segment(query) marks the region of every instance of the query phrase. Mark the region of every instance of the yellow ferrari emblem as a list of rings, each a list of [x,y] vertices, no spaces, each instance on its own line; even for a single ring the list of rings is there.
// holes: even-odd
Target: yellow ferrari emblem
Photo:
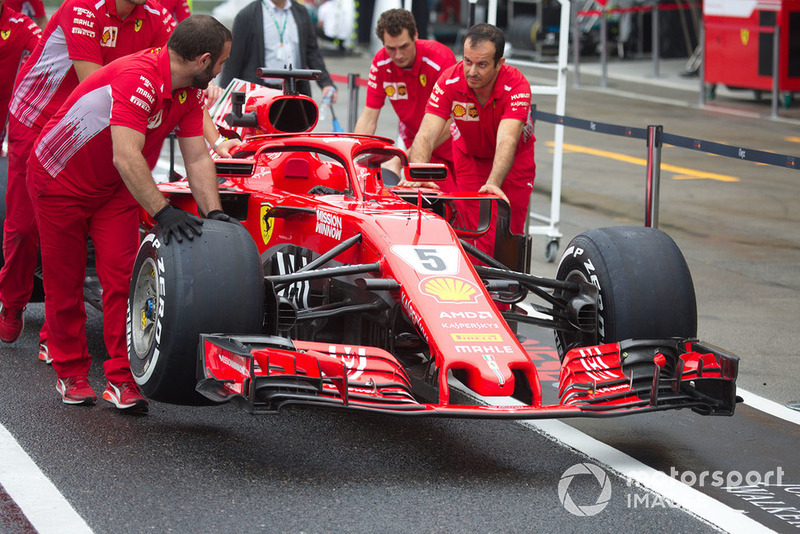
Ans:
[[[273,206],[270,204],[265,204],[261,206],[260,218],[261,224],[261,233],[263,242],[266,246],[270,240],[274,227],[274,218],[267,218],[266,215]]]

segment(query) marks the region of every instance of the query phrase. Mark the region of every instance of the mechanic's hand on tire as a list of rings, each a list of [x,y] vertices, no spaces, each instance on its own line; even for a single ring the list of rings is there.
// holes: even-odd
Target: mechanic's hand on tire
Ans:
[[[162,236],[165,244],[169,244],[172,235],[180,243],[185,235],[191,241],[195,235],[201,235],[202,231],[201,226],[203,222],[201,218],[169,205],[168,205],[153,216],[162,229]]]
[[[212,219],[221,221],[226,222],[233,222],[233,219],[221,210],[212,210],[206,215],[205,219]]]

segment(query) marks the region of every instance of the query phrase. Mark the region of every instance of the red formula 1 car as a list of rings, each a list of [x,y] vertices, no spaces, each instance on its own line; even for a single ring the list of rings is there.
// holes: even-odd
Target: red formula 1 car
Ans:
[[[738,358],[696,339],[696,303],[690,273],[679,249],[665,233],[647,227],[617,227],[593,230],[577,236],[566,248],[554,280],[528,274],[529,240],[508,233],[508,208],[496,197],[473,194],[446,195],[437,191],[390,187],[384,181],[383,163],[399,157],[406,180],[431,181],[444,176],[439,165],[408,165],[405,153],[383,137],[310,133],[317,121],[317,107],[312,99],[293,93],[295,79],[315,76],[313,71],[285,71],[284,92],[261,88],[246,95],[231,93],[234,103],[226,125],[243,131],[245,143],[232,159],[216,161],[224,210],[239,222],[205,221],[202,236],[165,246],[155,222],[143,215],[145,235],[135,263],[130,292],[128,326],[129,358],[136,381],[150,399],[181,404],[234,403],[250,413],[272,413],[289,404],[410,415],[498,418],[539,418],[619,415],[686,407],[702,414],[733,415]],[[553,329],[561,360],[557,403],[546,406],[534,363],[514,333],[521,322]],[[197,212],[185,180],[159,186],[174,206]],[[489,257],[463,241],[487,231],[490,220],[497,220],[496,257]],[[457,228],[459,202],[481,202],[481,228]],[[460,382],[462,388],[497,401],[497,405],[481,404],[452,390]],[[530,302],[535,312],[526,315],[519,303]],[[510,406],[495,397],[516,398]]]

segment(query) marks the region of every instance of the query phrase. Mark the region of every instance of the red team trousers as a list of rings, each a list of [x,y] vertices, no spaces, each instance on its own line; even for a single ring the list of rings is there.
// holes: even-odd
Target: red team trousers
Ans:
[[[88,352],[85,329],[86,315],[83,294],[83,285],[87,261],[87,238],[91,237],[94,246],[97,272],[103,291],[103,335],[109,359],[103,363],[105,375],[111,383],[133,382],[127,359],[126,334],[126,311],[130,277],[139,243],[139,207],[121,180],[115,190],[106,195],[90,197],[76,194],[48,176],[34,156],[28,178],[33,202],[41,236],[41,248],[45,294],[45,314],[49,332],[48,345],[58,377],[87,376],[91,363],[91,357]],[[40,193],[35,194],[32,186],[35,182]]]

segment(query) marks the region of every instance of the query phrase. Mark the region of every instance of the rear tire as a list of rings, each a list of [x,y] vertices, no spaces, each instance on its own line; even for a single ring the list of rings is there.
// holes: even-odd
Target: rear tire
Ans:
[[[694,338],[697,332],[697,315],[695,294],[690,272],[681,251],[668,235],[654,228],[644,227],[612,227],[592,230],[578,235],[570,242],[559,263],[556,279],[591,283],[599,288],[598,317],[598,340],[600,344],[632,339],[679,337]],[[556,346],[561,357],[580,344],[581,336],[576,332],[556,331]]]
[[[164,246],[159,226],[147,234],[140,247],[134,265],[129,296],[127,334],[129,359],[132,373],[143,394],[156,401],[187,405],[206,405],[212,403],[194,390],[198,380],[198,347],[200,333],[253,334],[261,333],[264,314],[264,277],[256,245],[242,224],[205,219],[201,235],[179,243],[174,239]]]

